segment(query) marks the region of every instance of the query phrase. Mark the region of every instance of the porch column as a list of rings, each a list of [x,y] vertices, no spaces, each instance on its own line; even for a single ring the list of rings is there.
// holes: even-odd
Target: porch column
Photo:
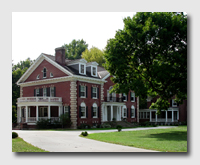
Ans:
[[[50,104],[48,107],[48,118],[49,120],[51,116],[50,112],[51,114],[50,108]]]
[[[26,106],[26,122],[28,122],[28,106]]]
[[[155,114],[156,114],[156,123],[157,121],[157,110]]]
[[[20,119],[19,117],[19,122],[23,121],[21,119],[21,113],[22,109],[20,105],[19,110],[19,115]]]
[[[166,121],[164,122],[167,122],[167,113],[168,111],[166,109]]]
[[[111,105],[111,122],[113,118],[113,105]]]
[[[173,113],[174,111],[172,109],[172,122],[174,122],[174,118]]]
[[[117,116],[119,116],[118,120],[121,121],[121,108],[122,107],[118,106],[119,115]]]
[[[177,120],[179,120],[179,111],[177,111]]]
[[[105,120],[103,121],[107,121],[107,105],[105,105],[105,117],[104,115],[105,119],[104,117]]]
[[[151,109],[150,111],[150,122],[152,122]]]
[[[60,117],[61,107],[62,106],[59,106],[58,113],[58,117]]]
[[[38,121],[38,106],[36,106],[36,121]]]

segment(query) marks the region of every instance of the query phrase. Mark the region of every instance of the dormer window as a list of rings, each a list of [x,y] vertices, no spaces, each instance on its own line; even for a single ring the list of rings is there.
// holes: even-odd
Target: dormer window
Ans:
[[[79,63],[79,74],[86,75],[86,65],[83,63]]]
[[[44,68],[43,71],[43,78],[46,78],[46,68]]]
[[[92,76],[97,76],[97,71],[96,67],[92,67],[92,72],[91,70]]]
[[[84,65],[81,64],[81,73],[84,74]]]

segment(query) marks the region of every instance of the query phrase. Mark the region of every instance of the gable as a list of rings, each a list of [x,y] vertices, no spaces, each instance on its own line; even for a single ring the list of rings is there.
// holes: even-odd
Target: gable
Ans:
[[[24,82],[27,82],[40,80],[49,79],[61,77],[68,76],[68,75],[56,67],[46,60],[44,59],[36,68],[29,76]],[[43,78],[43,69],[46,68],[46,78]],[[39,79],[37,79],[37,77],[39,74]],[[53,77],[51,77],[52,75],[53,73]]]

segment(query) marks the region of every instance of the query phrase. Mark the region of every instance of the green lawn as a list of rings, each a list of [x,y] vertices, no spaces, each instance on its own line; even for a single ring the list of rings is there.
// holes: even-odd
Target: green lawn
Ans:
[[[118,132],[100,133],[88,134],[87,138],[101,141],[129,146],[140,148],[148,149],[165,152],[187,152],[187,126],[179,126],[174,128],[160,129],[145,130],[133,131],[126,131]]]
[[[32,145],[26,142],[22,139],[18,137],[19,138],[16,138],[12,139],[12,152],[49,152],[44,150],[43,150]]]

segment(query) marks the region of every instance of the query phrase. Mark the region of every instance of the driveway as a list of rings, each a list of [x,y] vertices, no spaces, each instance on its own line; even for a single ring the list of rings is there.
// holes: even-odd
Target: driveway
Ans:
[[[77,131],[38,131],[18,130],[12,130],[18,133],[19,137],[23,138],[26,142],[30,143],[35,146],[48,151],[53,152],[157,152],[150,150],[142,149],[114,144],[103,142],[98,141],[85,138],[79,136],[83,130]],[[123,131],[142,130],[146,129],[171,128],[169,127],[153,127],[151,128],[141,128],[127,129],[123,129]],[[96,130],[92,131],[88,131],[88,133],[109,132],[116,132],[117,130]]]

